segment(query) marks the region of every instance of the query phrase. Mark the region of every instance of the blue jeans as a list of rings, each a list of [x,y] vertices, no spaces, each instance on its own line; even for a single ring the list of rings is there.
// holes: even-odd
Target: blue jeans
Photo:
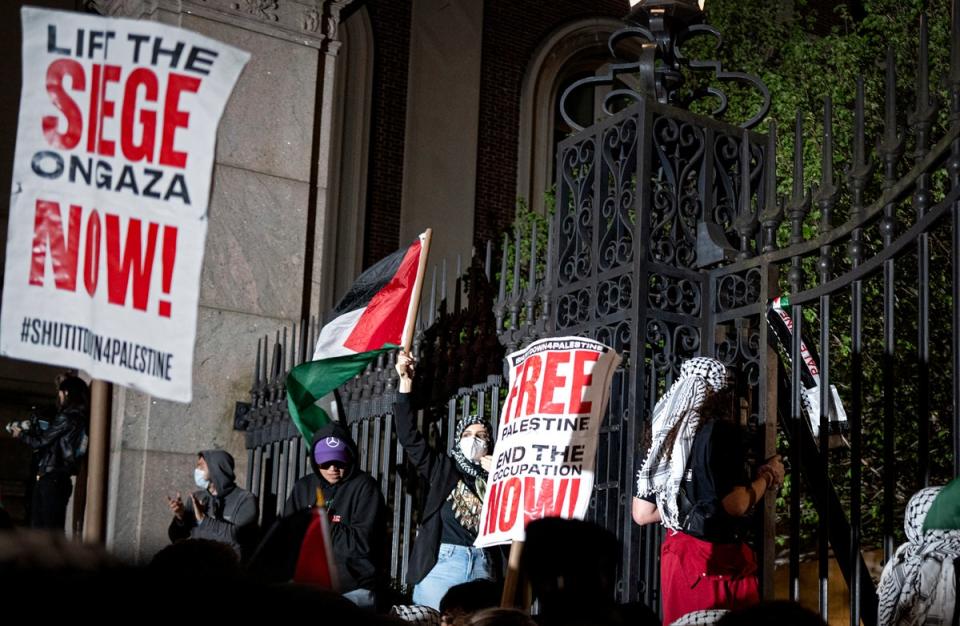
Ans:
[[[374,609],[376,605],[376,600],[374,590],[360,588],[343,594],[343,597],[351,601],[359,607],[367,609]]]
[[[494,576],[491,561],[483,549],[465,546],[443,543],[440,546],[437,562],[424,579],[415,586],[413,594],[413,604],[428,606],[439,610],[440,601],[450,588],[459,584],[480,579],[493,580]]]

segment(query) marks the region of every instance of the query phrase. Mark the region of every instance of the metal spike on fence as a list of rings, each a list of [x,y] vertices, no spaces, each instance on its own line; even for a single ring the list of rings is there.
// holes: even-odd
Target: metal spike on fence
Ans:
[[[447,273],[446,268],[446,259],[444,258],[441,263],[440,305],[444,307],[444,313],[448,312],[447,311],[447,306],[446,301],[447,297],[446,288]]]
[[[497,333],[503,330],[504,320],[504,315],[506,304],[506,292],[507,270],[508,261],[507,256],[509,244],[509,236],[505,233],[503,237],[503,245],[501,251],[501,264],[499,280],[498,295],[494,306],[495,322],[495,329]]]
[[[292,370],[297,364],[297,356],[298,352],[297,347],[297,323],[293,322],[290,341],[288,361],[289,363],[289,370]]]
[[[790,242],[792,246],[804,242],[803,229],[803,222],[810,206],[810,194],[805,191],[804,184],[803,131],[803,123],[802,112],[798,110],[796,116],[793,173],[793,187],[792,196],[786,208],[786,213],[791,225],[791,233]],[[791,268],[788,272],[788,279],[792,293],[800,293],[803,282],[803,271],[800,257],[796,256],[792,258]]]
[[[501,256],[501,267],[498,296],[498,301],[502,303],[505,299],[505,295],[507,276],[507,266],[508,262],[507,253],[509,245],[509,236],[505,233]]]
[[[826,232],[830,229],[832,217],[831,212],[837,197],[838,189],[834,182],[833,167],[833,137],[832,114],[832,98],[828,95],[824,100],[823,134],[821,164],[821,179],[815,193],[815,199],[821,211],[821,232]],[[821,257],[821,263],[825,260]]]
[[[776,120],[771,119],[769,123],[769,130],[765,155],[764,192],[764,206],[760,215],[760,220],[764,230],[764,242],[762,251],[766,253],[777,249],[777,230],[782,218],[782,205],[778,202],[777,193],[776,167],[777,129]]]
[[[854,154],[853,165],[854,169],[865,167],[867,163],[864,113],[864,81],[862,76],[858,76],[856,83],[854,137]],[[895,98],[885,103],[887,111],[887,116],[893,119],[895,125]],[[888,48],[888,59],[887,77],[890,78],[893,68],[892,48]]]
[[[254,381],[253,388],[256,389],[260,386],[261,379],[260,375],[261,365],[261,341],[258,337],[257,343],[256,364],[255,363]]]
[[[520,283],[521,253],[521,234],[518,227],[515,234],[515,256],[512,293],[513,298],[517,298],[519,293]]]
[[[283,365],[283,359],[280,341],[280,332],[279,328],[276,332],[271,363],[271,375],[274,382],[279,381],[280,377],[280,371]]]
[[[533,221],[531,235],[530,257],[528,279],[528,288],[531,292],[535,291],[536,282],[537,248],[538,239],[537,223]]]
[[[457,259],[455,284],[454,303],[453,310],[455,313],[460,311],[461,307],[462,277],[462,261],[461,256],[458,252]]]
[[[548,237],[545,264],[545,275],[544,280],[547,290],[551,289],[553,256],[555,242],[554,235],[554,223],[557,218],[555,215],[549,218],[547,223]]]
[[[878,145],[878,151],[884,163],[884,189],[889,188],[896,179],[896,164],[903,152],[904,144],[904,135],[898,131],[897,121],[896,64],[892,46],[888,47],[886,62],[885,104],[884,127],[883,141]],[[862,80],[859,96],[857,126],[863,124]]]
[[[864,203],[863,194],[872,175],[875,163],[866,154],[866,144],[864,114],[864,82],[862,76],[857,78],[854,117],[853,160],[847,171],[847,184],[851,191],[850,214],[849,219],[860,221]],[[860,237],[859,232],[855,232],[853,238],[850,249],[850,255],[855,265],[862,261],[862,247],[858,242]],[[888,79],[893,68],[892,63],[892,50],[888,49]],[[895,107],[895,103],[888,102],[887,107]],[[882,151],[882,147],[877,148]]]
[[[288,341],[288,330],[285,325],[283,328],[283,338],[281,346],[280,357],[280,369],[282,372],[285,367],[287,359]]]
[[[821,233],[827,233],[831,227],[832,215],[831,215],[838,191],[833,179],[833,141],[832,118],[832,100],[828,94],[824,100],[823,138],[822,145],[821,172],[821,180],[815,194],[815,198],[821,212]],[[831,254],[831,246],[822,246],[818,267],[820,271],[821,281],[825,283],[829,278],[832,263]]]
[[[301,320],[300,345],[299,363],[306,362],[309,348],[307,341],[308,335],[308,330],[309,320]]]
[[[263,363],[262,378],[264,386],[268,385],[270,381],[269,376],[268,370],[269,366],[268,355],[268,347],[269,335],[265,333],[263,340]]]
[[[492,261],[492,257],[493,243],[491,240],[487,240],[485,248],[485,257],[484,270],[487,281],[491,281]]]
[[[734,226],[740,239],[740,251],[737,257],[744,259],[750,257],[749,242],[755,230],[756,220],[752,202],[750,165],[751,159],[749,132],[745,128],[741,134],[739,156],[740,184],[738,210]]]
[[[802,112],[798,110],[796,115],[795,130],[792,195],[787,207],[786,212],[792,227],[791,244],[803,243],[803,234],[802,223],[809,209],[810,197],[804,186],[803,123]]]
[[[437,310],[436,298],[437,284],[437,268],[434,264],[430,294],[429,307],[429,324],[431,327],[434,323]]]
[[[531,232],[530,256],[529,263],[527,292],[526,311],[526,321],[527,325],[532,325],[534,318],[535,297],[537,288],[536,274],[537,254],[537,224],[533,221]]]

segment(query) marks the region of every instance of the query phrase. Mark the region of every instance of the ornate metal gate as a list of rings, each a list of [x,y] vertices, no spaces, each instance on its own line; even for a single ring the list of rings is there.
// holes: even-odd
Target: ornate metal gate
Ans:
[[[624,543],[618,598],[659,604],[659,528],[637,528],[629,518],[635,475],[652,406],[689,356],[712,354],[735,370],[754,463],[780,450],[789,454],[790,490],[780,509],[771,495],[756,517],[764,593],[772,595],[775,551],[788,558],[788,597],[800,598],[800,561],[811,547],[819,564],[818,595],[824,617],[829,596],[828,564],[835,559],[848,585],[852,624],[876,622],[876,595],[863,550],[876,543],[888,559],[895,545],[898,510],[914,488],[956,476],[960,467],[960,228],[960,0],[953,0],[951,63],[943,110],[930,95],[925,23],[921,24],[915,91],[907,129],[898,125],[896,71],[888,57],[884,131],[872,158],[864,120],[867,100],[882,97],[857,90],[853,152],[842,182],[834,171],[833,104],[826,98],[819,133],[823,168],[812,190],[803,183],[803,114],[797,113],[792,195],[778,198],[775,161],[776,127],[763,136],[633,94],[637,102],[561,142],[557,155],[557,206],[542,253],[543,233],[532,232],[529,251],[521,250],[521,235],[500,248],[499,295],[493,296],[493,247],[473,263],[449,301],[435,290],[425,305],[417,348],[424,365],[423,425],[437,422],[437,437],[448,438],[451,420],[469,410],[498,415],[501,355],[539,337],[575,334],[597,338],[624,354],[601,435],[591,518],[614,532]],[[388,358],[340,391],[347,416],[364,450],[363,466],[380,480],[393,514],[391,574],[401,580],[416,512],[417,490],[392,433],[393,367]],[[286,369],[305,358],[314,324],[295,348],[277,340],[272,366],[267,368],[267,344],[260,345],[248,427],[252,485],[274,516],[293,479],[306,471],[302,448],[287,418],[282,386]],[[800,364],[807,347],[819,353],[820,409],[806,416]],[[779,353],[769,338],[768,312],[774,297],[782,296],[793,323],[793,341]],[[843,431],[831,430],[831,385],[835,386],[850,421]]]

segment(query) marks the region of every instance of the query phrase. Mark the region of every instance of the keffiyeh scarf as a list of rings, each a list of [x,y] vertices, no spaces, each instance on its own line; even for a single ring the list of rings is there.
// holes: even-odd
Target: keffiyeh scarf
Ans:
[[[467,427],[481,423],[492,436],[492,426],[488,421],[478,416],[473,415],[459,421],[456,428],[457,438],[451,452],[453,458],[462,474],[473,479],[474,489],[470,488],[464,480],[460,480],[448,496],[455,517],[462,527],[473,533],[478,533],[483,498],[485,493],[488,473],[479,463],[475,463],[466,458],[459,446],[459,438]],[[491,454],[493,450],[493,439],[487,443],[487,454]]]
[[[908,541],[900,547],[884,568],[878,589],[880,626],[948,626],[952,623],[956,602],[954,559],[960,556],[960,530],[923,530],[924,520],[941,487],[931,487],[920,490],[910,499],[905,512],[904,527]]]
[[[680,524],[677,498],[688,456],[700,424],[699,410],[710,392],[719,392],[728,385],[728,377],[726,367],[714,358],[698,357],[685,361],[680,369],[680,377],[655,406],[652,421],[652,441],[650,449],[638,474],[637,497],[654,494],[663,525],[670,529],[679,530]],[[670,433],[676,428],[678,432],[670,445]]]

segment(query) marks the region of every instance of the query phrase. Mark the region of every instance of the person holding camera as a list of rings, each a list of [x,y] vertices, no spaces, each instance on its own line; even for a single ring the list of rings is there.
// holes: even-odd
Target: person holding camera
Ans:
[[[747,469],[743,439],[725,366],[713,358],[697,357],[682,363],[679,378],[655,407],[652,422],[652,442],[638,476],[637,493],[632,506],[633,521],[641,525],[660,522],[668,529],[661,550],[661,577],[664,624],[669,624],[690,612],[709,609],[741,609],[760,601],[755,553],[742,539],[745,518],[769,490],[778,488],[784,478],[784,469],[778,454],[758,469],[752,481]]]
[[[36,481],[33,488],[30,519],[31,527],[64,530],[66,518],[66,507],[73,490],[71,476],[77,473],[81,457],[85,453],[88,416],[88,386],[82,379],[71,375],[61,376],[58,386],[57,412],[53,420],[49,421],[36,417],[8,425],[7,429],[12,436],[33,448],[36,462]]]

